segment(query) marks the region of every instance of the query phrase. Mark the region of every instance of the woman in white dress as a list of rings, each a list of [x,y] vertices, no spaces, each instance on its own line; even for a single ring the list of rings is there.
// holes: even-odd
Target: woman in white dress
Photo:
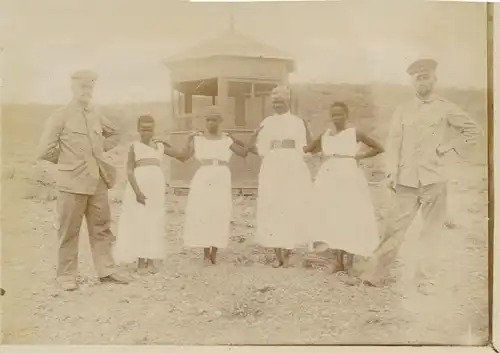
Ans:
[[[304,219],[308,205],[312,184],[310,171],[304,160],[304,149],[307,145],[309,138],[309,134],[305,121],[290,113],[290,92],[288,88],[280,86],[274,89],[271,97],[275,114],[264,119],[250,144],[249,150],[259,154],[262,158],[262,162],[259,175],[259,185],[257,205],[257,230],[256,241],[262,246],[275,249],[276,261],[273,267],[288,267],[290,251],[302,243],[307,241]]]
[[[336,102],[331,107],[330,112],[335,131],[328,129],[317,139],[311,142],[306,150],[308,152],[321,152],[327,159],[320,168],[315,178],[312,195],[310,219],[310,227],[315,250],[322,251],[327,248],[334,249],[336,253],[333,269],[334,272],[344,271],[348,268],[344,262],[346,257],[352,263],[352,255],[370,256],[379,242],[378,228],[374,209],[367,181],[363,171],[358,166],[358,160],[375,156],[384,151],[382,145],[355,128],[347,128],[346,124],[348,117],[348,108],[343,102]],[[358,145],[359,141],[371,148],[368,152],[360,153]]]
[[[196,172],[191,182],[186,209],[186,216],[183,235],[185,247],[199,247],[204,248],[204,263],[216,264],[217,249],[227,247],[229,238],[230,222],[232,211],[232,196],[231,175],[229,167],[229,161],[234,153],[242,157],[247,156],[247,150],[241,142],[236,140],[231,136],[221,131],[220,127],[222,116],[219,107],[213,106],[208,108],[205,115],[206,127],[204,131],[193,133],[189,138],[181,160],[185,161],[193,157],[200,162],[200,167]]]
[[[175,157],[179,154],[170,147],[153,141],[155,122],[153,117],[146,115],[139,117],[137,124],[140,140],[132,143],[129,149],[127,165],[128,182],[124,194],[122,210],[119,219],[117,238],[113,248],[113,255],[117,263],[130,263],[137,260],[137,269],[140,274],[157,273],[154,260],[164,260],[166,253],[165,224],[165,178],[160,165],[164,154]]]

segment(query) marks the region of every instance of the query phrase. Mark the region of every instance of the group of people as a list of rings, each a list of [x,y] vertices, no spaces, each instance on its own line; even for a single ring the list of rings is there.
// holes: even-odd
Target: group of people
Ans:
[[[128,179],[116,239],[110,229],[110,215],[107,190],[115,184],[116,170],[103,159],[103,153],[116,146],[118,134],[108,121],[89,105],[97,75],[90,71],[77,71],[72,77],[74,100],[68,105],[59,109],[48,121],[39,147],[38,158],[58,164],[58,188],[59,245],[57,275],[64,290],[77,290],[78,237],[83,215],[86,216],[95,267],[102,282],[127,284],[129,280],[115,272],[115,264],[119,262],[136,262],[140,274],[157,273],[156,260],[165,259],[167,246],[165,236],[166,211],[164,207],[165,179],[160,165],[164,154],[183,162],[195,157],[200,166],[192,179],[185,214],[183,237],[185,246],[204,248],[204,262],[216,264],[218,250],[228,245],[232,209],[231,175],[228,165],[233,154],[245,158],[250,152],[262,157],[258,186],[256,243],[275,250],[276,260],[272,267],[288,267],[291,250],[307,242],[313,250],[334,249],[336,254],[333,266],[333,272],[345,271],[352,261],[352,255],[360,255],[367,259],[359,276],[345,277],[345,283],[351,285],[362,283],[379,286],[397,255],[407,229],[420,208],[424,225],[421,231],[416,287],[423,293],[429,293],[435,286],[435,272],[439,251],[436,241],[440,236],[446,215],[446,181],[442,156],[452,151],[459,153],[466,143],[473,142],[480,132],[475,121],[455,105],[433,94],[437,64],[433,59],[421,59],[411,64],[407,70],[415,88],[415,97],[395,111],[385,151],[381,144],[349,124],[349,109],[344,102],[335,102],[330,108],[331,126],[316,138],[312,138],[305,121],[290,113],[290,90],[284,86],[275,87],[271,95],[274,114],[264,119],[248,144],[221,130],[223,115],[217,106],[209,107],[205,113],[205,130],[191,133],[184,148],[177,149],[167,141],[154,136],[155,119],[148,115],[138,117],[137,128],[140,139],[132,143],[128,151],[127,172]],[[377,221],[367,181],[358,164],[359,160],[384,153],[386,157],[386,182],[393,193],[397,211],[386,221],[386,231],[379,237]],[[313,179],[303,156],[320,152],[326,159]],[[370,148],[366,152],[360,152],[360,142]],[[450,130],[457,133],[450,137]]]

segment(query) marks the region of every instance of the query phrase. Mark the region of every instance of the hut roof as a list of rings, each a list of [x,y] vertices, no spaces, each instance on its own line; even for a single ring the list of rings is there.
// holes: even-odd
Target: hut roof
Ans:
[[[230,31],[220,36],[200,44],[189,49],[167,58],[166,63],[170,63],[187,60],[220,56],[239,57],[270,59],[275,59],[287,61],[293,64],[293,59],[287,54],[277,49],[249,38],[235,31]]]

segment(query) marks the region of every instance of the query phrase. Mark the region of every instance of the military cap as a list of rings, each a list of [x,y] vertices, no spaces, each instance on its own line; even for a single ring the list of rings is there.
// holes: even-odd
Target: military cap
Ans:
[[[96,72],[89,70],[77,70],[71,75],[71,79],[76,80],[90,80],[94,82],[97,80],[98,76]]]
[[[414,75],[418,73],[430,72],[435,71],[438,65],[438,64],[435,60],[428,58],[423,58],[425,59],[420,59],[416,61],[409,65],[407,69],[407,73],[410,75]]]

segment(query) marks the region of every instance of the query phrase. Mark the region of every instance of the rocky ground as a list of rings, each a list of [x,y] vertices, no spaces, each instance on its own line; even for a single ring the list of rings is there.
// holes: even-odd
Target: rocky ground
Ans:
[[[487,340],[488,323],[487,304],[487,195],[486,168],[483,164],[454,163],[450,202],[452,206],[450,223],[442,235],[442,254],[438,292],[433,296],[407,296],[407,288],[396,283],[386,288],[347,287],[319,261],[309,261],[310,266],[304,266],[304,260],[311,258],[304,249],[298,249],[293,256],[293,267],[286,269],[271,269],[272,253],[253,244],[252,240],[255,230],[255,200],[251,197],[235,196],[230,247],[220,252],[220,263],[216,266],[204,266],[200,258],[201,250],[183,249],[181,235],[186,197],[167,194],[168,224],[165,234],[169,243],[169,255],[158,274],[147,277],[138,277],[128,286],[98,285],[92,266],[86,230],[81,233],[80,291],[68,293],[59,291],[53,282],[56,236],[54,227],[56,202],[51,177],[32,162],[31,155],[35,142],[18,133],[21,125],[12,123],[3,127],[2,221],[2,286],[8,292],[2,299],[2,320],[3,340],[5,344],[352,344],[403,344],[407,343],[482,344]],[[404,273],[411,261],[412,245],[419,224],[415,224],[393,273]],[[375,183],[371,187],[381,223],[389,201],[381,186]],[[110,195],[115,226],[119,214],[123,182]],[[133,273],[133,269],[124,267],[123,271]]]

